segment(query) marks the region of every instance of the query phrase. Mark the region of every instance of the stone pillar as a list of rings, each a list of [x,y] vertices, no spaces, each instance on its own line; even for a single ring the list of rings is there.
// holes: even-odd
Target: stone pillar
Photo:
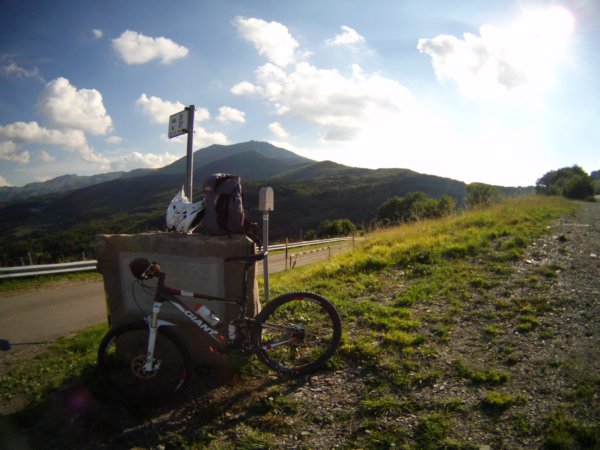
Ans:
[[[221,236],[206,236],[198,234],[189,234],[156,232],[131,235],[99,235],[96,239],[96,255],[99,271],[103,275],[109,325],[113,327],[129,321],[140,320],[151,312],[153,293],[142,290],[129,270],[129,262],[138,256],[157,262],[166,274],[166,284],[171,287],[234,299],[239,298],[242,292],[244,262],[224,262],[225,257],[250,255],[255,253],[254,244],[243,235]],[[165,303],[161,311],[161,318],[178,324],[177,331],[186,343],[196,363],[201,365],[232,366],[232,361],[211,350],[208,340],[197,327],[184,317],[172,305]],[[225,323],[238,316],[239,311],[237,305],[187,298],[181,300],[190,307],[200,303],[204,304],[216,313]],[[254,266],[249,270],[247,315],[254,316],[261,310]],[[219,331],[226,337],[227,328],[218,326]],[[154,286],[156,280],[148,280],[147,285]]]

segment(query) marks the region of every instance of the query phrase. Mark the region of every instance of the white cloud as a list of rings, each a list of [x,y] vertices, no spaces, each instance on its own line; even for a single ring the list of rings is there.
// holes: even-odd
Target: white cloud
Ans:
[[[94,38],[99,39],[103,37],[103,31],[100,29],[92,29],[92,33],[94,37]]]
[[[112,121],[103,104],[102,94],[94,89],[76,89],[66,78],[60,77],[46,84],[38,99],[38,108],[44,115],[48,123],[52,126],[60,128],[77,129],[96,135],[102,135],[110,133],[112,129]]]
[[[112,135],[114,136],[107,137],[106,142],[109,144],[118,144],[122,142],[123,140],[121,137]]]
[[[167,38],[163,37],[153,38],[131,30],[125,30],[120,37],[112,40],[113,48],[122,59],[128,64],[144,64],[156,59],[160,60],[164,64],[168,64],[178,59],[186,57],[190,51],[186,47],[182,46]]]
[[[122,156],[111,162],[111,166],[113,170],[127,171],[139,168],[159,168],[170,164],[180,158],[167,152],[163,154],[142,153],[135,151],[128,155]]]
[[[326,41],[327,45],[348,46],[356,46],[364,43],[366,39],[362,36],[355,30],[347,26],[341,26],[342,33],[337,35],[333,38]]]
[[[28,150],[19,148],[14,142],[10,141],[0,142],[0,160],[12,161],[21,164],[27,164],[30,159],[30,155]],[[0,131],[1,134],[1,128]]]
[[[219,108],[219,114],[216,119],[220,122],[232,122],[245,123],[245,113],[237,109],[230,107],[225,106]]]
[[[194,146],[203,148],[213,144],[217,144],[224,145],[229,144],[229,140],[223,133],[217,132],[209,132],[203,128],[199,127],[195,129],[194,138]]]
[[[211,118],[211,116],[209,110],[205,108],[199,107],[195,107],[194,117],[195,121],[195,125],[196,127],[196,123],[201,121],[205,121]]]
[[[396,81],[377,75],[368,75],[363,73],[358,66],[354,66],[352,76],[345,76],[332,69],[321,69],[304,62],[296,65],[293,71],[286,73],[272,65],[265,65],[257,70],[257,93],[272,104],[280,115],[287,114],[300,118],[319,127],[321,139],[346,141],[354,138],[358,132],[370,123],[379,120],[380,114],[402,114],[414,107],[415,103],[410,91]]]
[[[179,112],[186,108],[184,104],[178,101],[174,102],[168,101],[155,96],[148,97],[144,92],[136,102],[142,109],[143,113],[150,118],[151,122],[164,125],[167,128],[170,116]],[[200,129],[199,122],[210,119],[211,115],[207,108],[195,107],[194,116],[194,128],[196,132]],[[182,137],[177,137],[170,139],[165,134],[164,140],[171,142],[182,142],[186,139],[185,135]]]
[[[260,19],[237,17],[234,22],[240,34],[247,40],[253,43],[260,55],[265,57],[271,62],[279,66],[284,67],[294,62],[303,57],[296,52],[299,44],[288,31],[287,27],[275,21],[267,22]]]
[[[318,127],[318,136],[323,141],[351,141],[365,128],[370,124],[379,120],[381,116],[402,118],[415,107],[416,103],[409,90],[394,80],[375,74],[365,74],[358,65],[353,65],[351,75],[344,75],[334,69],[321,69],[306,62],[299,62],[290,69],[286,69],[286,64],[294,60],[291,55],[297,51],[298,44],[283,25],[275,23],[267,23],[257,19],[238,19],[236,24],[241,33],[248,39],[253,41],[259,53],[267,55],[272,60],[277,59],[271,55],[271,48],[261,46],[267,40],[274,45],[287,42],[284,36],[295,45],[286,45],[288,58],[282,58],[283,62],[264,64],[256,69],[254,82],[244,81],[233,86],[231,92],[237,95],[253,95],[263,99],[270,103],[277,114],[294,116]],[[353,43],[361,41],[360,36],[348,27],[342,27],[343,35],[339,36],[338,42]],[[277,40],[276,31],[283,34]],[[400,121],[394,128],[403,126]],[[275,133],[282,131],[275,128]]]
[[[289,137],[289,134],[279,122],[274,122],[270,124],[269,123],[268,127],[271,133],[281,139],[285,139],[285,138]]]
[[[558,7],[534,11],[525,11],[522,19],[509,27],[501,28],[490,25],[482,25],[479,36],[466,32],[462,39],[449,35],[440,35],[434,38],[419,39],[417,47],[421,52],[430,55],[437,78],[441,80],[448,79],[455,81],[463,94],[474,97],[501,97],[512,94],[514,98],[536,94],[552,85],[556,65],[564,54],[568,38],[573,28],[573,19],[569,12]]]
[[[231,92],[236,95],[243,95],[254,94],[257,90],[256,86],[255,86],[251,83],[247,81],[243,81],[235,85],[231,88]]]
[[[109,161],[88,145],[85,135],[83,131],[74,129],[64,130],[48,129],[40,126],[35,122],[15,122],[15,123],[3,126],[0,126],[0,145],[4,148],[15,151],[23,151],[20,146],[30,144],[53,145],[77,153],[81,159],[89,163],[99,166],[99,168],[104,169],[108,167]]]
[[[10,187],[13,185],[7,181],[3,176],[0,176],[0,187]]]
[[[142,107],[144,114],[148,116],[152,122],[160,124],[168,125],[168,121],[170,116],[185,109],[185,105],[180,102],[171,102],[155,96],[148,97],[144,92],[136,102],[136,103]]]
[[[57,159],[46,151],[44,150],[40,150],[42,151],[37,152],[36,157],[40,160],[44,162],[52,162],[56,160]]]
[[[46,82],[45,81],[42,76],[41,76],[37,67],[29,70],[20,66],[10,58],[6,56],[2,56],[0,59],[0,74],[8,77],[27,78],[32,78],[42,82]]]

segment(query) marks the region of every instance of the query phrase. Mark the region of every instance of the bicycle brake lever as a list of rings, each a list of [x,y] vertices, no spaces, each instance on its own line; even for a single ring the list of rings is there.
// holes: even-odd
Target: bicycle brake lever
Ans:
[[[151,262],[149,267],[148,267],[144,273],[146,279],[148,279],[152,278],[157,274],[158,274],[160,270],[160,266],[155,262]]]

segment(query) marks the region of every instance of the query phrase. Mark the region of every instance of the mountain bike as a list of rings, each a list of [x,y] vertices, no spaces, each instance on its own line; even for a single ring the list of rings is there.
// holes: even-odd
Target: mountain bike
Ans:
[[[172,397],[182,392],[188,385],[194,368],[189,348],[175,331],[178,324],[161,319],[160,310],[167,301],[187,319],[197,326],[192,328],[208,336],[211,348],[225,355],[242,356],[256,355],[261,362],[274,371],[284,374],[300,375],[312,373],[324,365],[335,352],[340,343],[342,328],[340,316],[334,305],[319,295],[309,292],[294,292],[283,294],[268,302],[255,318],[246,316],[246,307],[248,296],[248,273],[251,266],[265,257],[265,252],[254,255],[225,258],[226,263],[243,262],[244,266],[241,296],[235,300],[171,287],[165,284],[166,273],[161,270],[159,264],[143,258],[133,259],[129,265],[136,282],[146,291],[154,292],[152,313],[143,320],[123,324],[112,329],[105,335],[99,347],[97,363],[108,384],[123,398],[136,402],[151,402]],[[202,304],[196,312],[181,301],[180,296],[238,305],[239,309],[238,317],[225,324],[211,311]],[[150,284],[151,279],[157,280],[155,285]]]

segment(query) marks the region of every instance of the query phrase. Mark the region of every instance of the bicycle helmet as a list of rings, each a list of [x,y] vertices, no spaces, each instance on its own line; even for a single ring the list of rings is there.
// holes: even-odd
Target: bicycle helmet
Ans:
[[[183,186],[178,193],[173,199],[169,205],[166,212],[166,223],[169,231],[175,231],[185,233],[190,233],[197,227],[204,215],[204,202],[200,201],[192,204],[185,195]]]

